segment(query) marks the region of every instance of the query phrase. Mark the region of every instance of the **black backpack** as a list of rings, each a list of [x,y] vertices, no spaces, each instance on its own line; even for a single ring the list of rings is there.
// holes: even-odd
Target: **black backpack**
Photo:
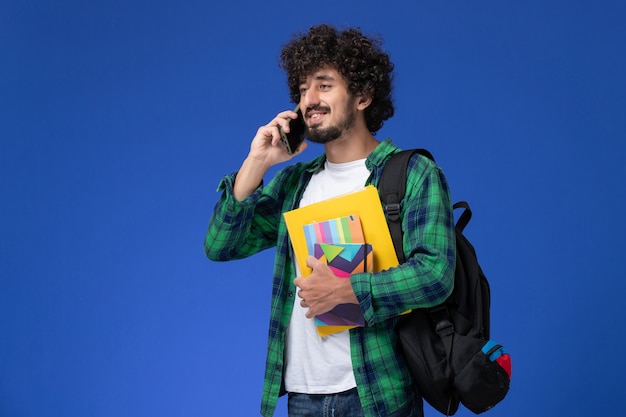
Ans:
[[[457,257],[453,293],[442,305],[426,309],[416,309],[401,318],[396,328],[404,356],[413,378],[416,390],[432,407],[447,416],[454,415],[460,403],[477,414],[490,409],[503,399],[508,392],[511,373],[510,357],[502,346],[490,340],[490,289],[489,284],[478,262],[474,248],[462,233],[471,218],[471,210],[467,202],[454,203],[454,209],[463,208],[462,213],[455,225]],[[395,153],[385,166],[378,188],[399,262],[405,261],[402,245],[400,210],[406,187],[406,172],[409,159],[416,152],[434,161],[430,153],[422,148]]]

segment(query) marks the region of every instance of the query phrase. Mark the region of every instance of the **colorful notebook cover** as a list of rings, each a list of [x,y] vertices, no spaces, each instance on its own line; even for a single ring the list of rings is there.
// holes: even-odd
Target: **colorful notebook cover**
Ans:
[[[307,254],[314,255],[314,243],[365,243],[360,217],[357,215],[350,215],[332,219],[326,220],[303,225],[304,232],[307,245]]]
[[[314,256],[327,264],[336,276],[349,279],[350,275],[354,273],[369,272],[373,271],[373,255],[372,246],[368,244],[356,243],[340,243],[336,244],[318,243],[314,243]],[[365,321],[359,304],[340,304],[330,311],[315,317],[315,322],[320,336],[324,336],[335,332],[340,329],[332,329],[332,327],[341,327],[341,330],[347,330],[354,327],[361,326],[365,326]]]
[[[307,244],[307,254],[319,256],[315,254],[315,243],[321,243],[328,244],[365,243],[359,215],[350,215],[304,225],[303,227]],[[329,319],[333,315],[329,315],[326,319],[318,317],[315,321],[319,335],[324,336],[349,329],[354,327],[351,320],[344,322],[337,317]],[[334,312],[335,317],[347,308],[342,306]],[[356,315],[356,311],[347,311],[348,316]],[[349,310],[355,310],[355,306],[350,306]]]

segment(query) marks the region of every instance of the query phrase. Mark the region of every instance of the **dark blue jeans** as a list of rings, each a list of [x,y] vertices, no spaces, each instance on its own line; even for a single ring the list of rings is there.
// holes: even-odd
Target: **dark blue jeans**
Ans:
[[[363,417],[363,412],[356,388],[353,389],[345,392],[334,394],[310,394],[288,393],[288,417]],[[423,417],[423,408],[421,400],[414,399],[406,408],[395,413],[391,414],[385,417]]]

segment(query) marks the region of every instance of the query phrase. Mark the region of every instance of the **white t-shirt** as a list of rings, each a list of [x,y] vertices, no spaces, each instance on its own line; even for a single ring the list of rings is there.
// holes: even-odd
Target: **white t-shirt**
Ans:
[[[345,331],[320,338],[317,333],[313,320],[305,317],[307,309],[300,307],[301,298],[296,295],[292,314],[286,336],[286,356],[285,387],[288,392],[315,394],[329,394],[341,392],[354,388],[356,384],[351,361],[349,332]],[[345,163],[338,164],[327,162],[323,170],[314,174],[304,193],[300,203],[300,207],[361,189],[371,174],[365,165],[365,159]]]

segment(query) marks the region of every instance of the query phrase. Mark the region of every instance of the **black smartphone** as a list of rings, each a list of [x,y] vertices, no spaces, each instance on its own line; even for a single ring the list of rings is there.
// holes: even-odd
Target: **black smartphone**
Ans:
[[[287,134],[281,127],[280,129],[281,139],[287,150],[288,154],[292,155],[296,152],[298,148],[304,139],[304,135],[306,128],[303,116],[301,111],[299,105],[293,110],[299,115],[296,119],[291,119],[289,122],[289,126],[290,130]]]

